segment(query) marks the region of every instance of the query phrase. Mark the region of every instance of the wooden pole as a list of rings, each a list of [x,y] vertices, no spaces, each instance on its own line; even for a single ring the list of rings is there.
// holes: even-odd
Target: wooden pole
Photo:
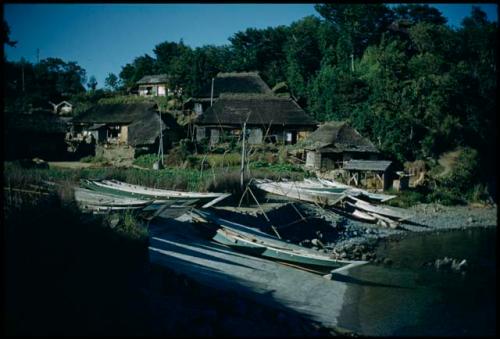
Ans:
[[[246,123],[245,121],[243,125],[242,142],[242,152],[241,159],[240,178],[240,186],[243,191],[244,183],[244,176],[245,156],[245,143],[246,127]]]
[[[211,105],[212,107],[213,102],[213,98],[214,86],[214,78],[212,78],[211,91],[210,107]]]

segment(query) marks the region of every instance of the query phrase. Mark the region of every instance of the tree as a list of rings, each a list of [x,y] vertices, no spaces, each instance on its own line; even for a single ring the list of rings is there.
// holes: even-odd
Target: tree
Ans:
[[[395,20],[402,20],[411,25],[416,24],[422,22],[438,25],[442,25],[446,24],[447,20],[437,8],[431,7],[426,4],[403,4],[393,8],[395,15]]]
[[[117,76],[113,73],[108,73],[108,75],[105,80],[105,86],[109,89],[113,91],[114,91],[118,90],[119,86],[119,80]]]
[[[119,75],[123,85],[127,88],[135,86],[136,82],[141,78],[146,75],[150,75],[155,74],[156,63],[155,59],[147,54],[136,58],[135,58],[133,62],[122,67],[122,69]]]
[[[98,83],[97,82],[96,78],[94,77],[96,76],[91,76],[89,79],[89,80],[87,84],[88,88],[92,91],[95,91]]]
[[[329,3],[315,5],[315,8],[321,16],[331,23],[345,41],[343,46],[350,46],[350,50],[346,54],[354,54],[355,57],[360,57],[368,45],[379,43],[382,34],[394,20],[394,14],[389,8],[382,4],[344,4]]]
[[[4,18],[3,20],[1,36],[2,44],[7,44],[8,46],[15,47],[17,43],[17,41],[14,41],[10,39],[10,28]]]

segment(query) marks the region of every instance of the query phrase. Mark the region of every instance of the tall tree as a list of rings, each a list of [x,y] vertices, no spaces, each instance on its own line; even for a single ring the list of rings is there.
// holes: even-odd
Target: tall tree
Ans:
[[[88,88],[92,91],[95,91],[97,87],[97,83],[98,84],[96,79],[95,76],[92,75],[89,79],[89,80],[87,84]]]
[[[117,76],[113,73],[108,73],[108,74],[105,80],[105,86],[109,89],[113,91],[114,91],[118,90],[119,86],[119,80]]]

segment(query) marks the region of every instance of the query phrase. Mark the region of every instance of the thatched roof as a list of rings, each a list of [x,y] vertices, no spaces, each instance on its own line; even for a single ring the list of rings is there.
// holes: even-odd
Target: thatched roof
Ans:
[[[32,114],[14,113],[5,114],[4,118],[5,130],[11,132],[15,131],[18,132],[23,132],[43,134],[62,134],[69,130],[69,126],[68,122],[56,115],[51,111],[46,111],[42,112],[33,112]]]
[[[247,123],[257,125],[284,125],[315,126],[316,123],[296,102],[289,98],[283,98],[272,95],[260,94],[230,94],[226,93],[221,95],[217,101],[202,114],[198,118],[196,123],[202,125],[240,125],[248,119]]]
[[[96,124],[111,124],[128,125],[128,143],[133,146],[150,144],[154,143],[159,134],[159,113],[158,115],[156,104],[151,102],[141,102],[137,103],[103,104],[95,106],[79,115],[73,119],[73,123]],[[163,130],[168,129],[176,124],[174,118],[168,114],[162,114],[163,122]]]
[[[307,140],[307,149],[315,149],[324,152],[341,152],[346,151],[369,152],[379,153],[377,149],[370,140],[360,135],[358,131],[347,124],[347,122],[341,121],[339,122],[328,122],[319,127],[317,130],[310,134]]]
[[[167,74],[161,74],[157,75],[147,75],[141,78],[136,84],[138,85],[157,84],[164,84],[169,82],[170,78]]]
[[[271,94],[272,92],[268,85],[264,82],[257,72],[232,72],[228,73],[218,73],[214,80],[214,88],[213,97],[215,98],[219,97],[221,93],[250,93]],[[197,98],[211,98],[211,93],[212,83],[211,80],[205,84],[199,92],[193,96]]]
[[[371,171],[385,171],[388,169],[392,162],[391,161],[373,160],[350,160],[344,165],[343,169],[348,170]]]
[[[146,102],[126,103],[104,104],[99,104],[94,106],[75,117],[74,116],[73,122],[84,123],[97,123],[120,124],[128,124],[134,121],[142,119],[151,115],[158,115],[155,103],[147,101]]]

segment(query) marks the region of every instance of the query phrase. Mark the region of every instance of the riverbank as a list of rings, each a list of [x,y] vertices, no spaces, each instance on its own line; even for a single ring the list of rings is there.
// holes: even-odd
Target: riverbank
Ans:
[[[478,228],[493,227],[497,227],[497,206],[476,205],[458,206],[445,206],[438,204],[418,204],[407,209],[413,216],[410,220],[411,223],[404,223],[397,229],[384,228],[374,225],[348,219],[342,220],[330,220],[333,222],[344,222],[345,226],[344,237],[334,244],[334,252],[339,253],[341,258],[370,260],[377,262],[383,262],[385,258],[377,258],[375,253],[376,247],[380,246],[383,241],[398,241],[410,235],[415,236],[436,232],[444,232],[456,230],[464,230]]]

